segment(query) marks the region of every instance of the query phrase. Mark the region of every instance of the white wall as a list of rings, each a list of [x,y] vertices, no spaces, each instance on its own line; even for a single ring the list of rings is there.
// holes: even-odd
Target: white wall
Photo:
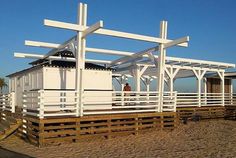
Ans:
[[[17,75],[13,77],[10,77],[11,87],[9,91],[12,92],[16,92],[16,102],[18,106],[22,106],[22,92],[25,91],[44,89],[51,90],[75,90],[75,68],[68,68],[48,67],[44,67],[37,69],[33,69]],[[112,96],[111,92],[112,88],[112,71],[90,70],[84,70],[84,81],[83,85],[87,95],[93,95],[96,102],[100,97],[96,97],[96,95],[103,96],[103,95],[108,96],[108,98],[103,101],[111,101],[111,97],[110,99],[109,96]],[[52,94],[44,94],[47,95],[53,95],[56,97],[52,97],[45,98],[45,102],[57,102],[62,100],[58,97],[65,94],[54,93]],[[94,92],[92,90],[102,91],[102,93]],[[68,101],[73,101],[73,99],[69,99]],[[112,105],[104,105],[109,107]],[[71,95],[73,94],[68,94]]]
[[[84,80],[82,81],[84,81],[83,85],[85,90],[85,95],[92,96],[94,97],[90,98],[92,97],[86,98],[85,96],[85,101],[102,101],[110,101],[112,100],[111,95],[112,97],[111,89],[112,91],[112,73],[111,71],[91,70],[84,70],[83,76]],[[44,75],[44,79],[43,77],[44,85],[44,89],[61,90],[61,89],[68,90],[75,90],[75,69],[67,68],[43,67],[45,68],[43,69]],[[63,100],[58,97],[65,95],[62,93],[54,93],[46,92],[48,93],[44,95],[49,95],[52,97],[45,98],[44,102],[50,102],[55,103]],[[97,109],[110,108],[111,104],[108,104],[104,105],[96,105]],[[67,98],[66,102],[73,102],[73,99]],[[106,98],[102,97],[100,96],[105,96]],[[94,92],[94,91],[98,91],[99,92]],[[58,106],[56,105],[51,105],[54,106]],[[67,95],[71,95],[73,94],[69,94]]]
[[[44,67],[43,70],[44,75],[43,77],[44,85],[44,89],[75,89],[75,69],[70,68],[66,68],[48,67]]]
[[[75,89],[75,69],[67,68],[44,67],[44,79],[43,77],[44,85],[44,89]],[[112,73],[111,71],[91,70],[84,70],[83,77],[84,77],[84,81],[83,85],[85,90],[112,90]]]
[[[43,73],[42,69],[37,69],[33,70],[30,70],[12,77],[10,77],[10,81],[9,79],[11,85],[9,91],[10,92],[14,92],[16,93],[15,97],[17,106],[22,106],[22,96],[23,91],[27,91],[35,89],[42,89],[43,87]]]

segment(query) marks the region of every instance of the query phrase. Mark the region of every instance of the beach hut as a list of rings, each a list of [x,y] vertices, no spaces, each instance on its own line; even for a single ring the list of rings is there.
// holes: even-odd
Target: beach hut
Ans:
[[[188,47],[189,36],[173,40],[167,38],[167,21],[161,21],[160,26],[160,36],[156,37],[105,29],[103,27],[103,21],[100,21],[91,26],[87,25],[87,5],[80,3],[79,7],[77,24],[44,19],[44,25],[69,30],[75,31],[76,35],[68,40],[61,44],[26,40],[24,45],[39,47],[49,48],[53,49],[44,55],[16,52],[13,56],[23,58],[35,58],[38,60],[32,62],[30,68],[8,75],[10,85],[9,92],[16,95],[11,97],[15,104],[8,105],[11,107],[17,107],[23,115],[23,125],[21,129],[21,134],[28,138],[31,142],[41,146],[48,143],[69,140],[78,140],[84,136],[111,136],[119,134],[134,133],[150,129],[172,129],[177,126],[179,117],[190,117],[198,112],[203,114],[207,117],[222,117],[222,111],[224,114],[224,107],[229,105],[229,100],[233,99],[232,93],[227,95],[225,92],[225,70],[235,67],[235,64],[191,59],[166,56],[167,49],[175,46]],[[133,52],[96,48],[86,46],[86,37],[90,34],[96,34],[154,43],[154,47],[145,49],[138,52]],[[187,78],[189,77],[196,77],[197,88],[196,93],[179,93],[174,90],[174,81],[179,78]],[[219,77],[219,91],[216,93],[207,91],[207,86],[210,81],[206,79],[206,75],[214,73]],[[114,60],[102,60],[85,58],[85,53],[96,53],[122,56]],[[125,92],[122,90],[128,78],[133,78],[135,87],[133,91]],[[113,79],[117,80],[120,85],[120,91],[114,90],[112,80]],[[153,80],[156,80],[155,92],[150,90],[150,85]],[[145,84],[147,90],[141,90],[141,81]],[[1,109],[5,110],[5,103],[1,105]],[[165,89],[165,83],[167,87],[167,92]],[[158,55],[153,54],[158,51]]]
[[[56,102],[60,102],[60,97],[62,94],[66,98],[66,91],[71,94],[75,92],[75,63],[69,62],[63,62],[53,61],[49,64],[44,60],[38,60],[31,63],[32,67],[23,70],[6,76],[9,77],[9,93],[13,93],[17,94],[14,99],[17,104],[17,108],[22,108],[23,102],[23,97],[24,93],[31,92],[33,93],[42,90],[48,91],[48,94],[55,92],[55,98],[46,97],[44,101]],[[112,90],[112,73],[111,69],[108,69],[103,66],[97,65],[95,64],[87,63],[85,64],[84,79],[84,89],[85,93],[91,93],[94,91],[103,91],[102,95],[109,95]],[[104,98],[103,101],[111,101],[111,95],[110,98]],[[111,103],[105,107],[107,108],[111,107]],[[93,93],[94,96],[98,95],[98,93]],[[56,112],[56,105],[54,105],[55,109]],[[60,106],[60,104],[57,105]]]

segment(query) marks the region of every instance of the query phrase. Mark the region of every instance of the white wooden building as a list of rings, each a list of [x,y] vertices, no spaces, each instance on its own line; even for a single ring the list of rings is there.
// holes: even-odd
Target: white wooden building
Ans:
[[[64,62],[63,64],[57,63],[53,64],[53,61],[51,65],[43,64],[34,65],[30,68],[8,75],[9,79],[9,93],[13,92],[18,95],[15,95],[15,99],[18,107],[22,107],[23,99],[23,92],[36,91],[44,90],[49,91],[75,91],[75,64],[68,63]],[[107,69],[104,67],[97,65],[88,63],[84,72],[84,90],[85,92],[96,96],[97,93],[93,93],[93,91],[103,91],[103,95],[109,95],[112,90],[112,73],[111,69]],[[60,98],[46,98],[46,101],[60,102]],[[111,100],[111,98],[106,98],[102,101],[107,101]],[[104,108],[108,108],[111,104],[107,106]]]

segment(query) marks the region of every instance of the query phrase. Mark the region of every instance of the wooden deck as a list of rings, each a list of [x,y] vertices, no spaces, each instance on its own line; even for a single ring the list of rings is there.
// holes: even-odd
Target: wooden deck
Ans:
[[[221,118],[226,119],[236,119],[236,106],[234,105],[230,106],[208,106],[202,107],[187,107],[177,108],[177,112],[179,116],[180,119],[190,119],[195,116],[199,116],[201,120],[202,119],[217,119]]]
[[[189,107],[177,108],[177,112],[181,120],[185,118],[190,119],[195,116],[199,116],[201,120],[202,119],[207,119],[224,118],[225,116],[225,107],[223,106],[212,106],[208,107]]]
[[[128,114],[120,114],[106,115],[88,116],[78,117],[58,118],[40,119],[38,118],[27,116],[23,118],[27,121],[24,122],[20,133],[24,134],[23,129],[27,131],[26,137],[28,138],[30,142],[36,145],[41,146],[67,141],[71,142],[75,141],[79,141],[84,138],[101,136],[109,138],[114,136],[128,134],[137,134],[144,131],[166,129],[171,130],[175,128],[179,123],[179,119],[176,113],[172,112],[168,112],[164,113],[150,113]]]

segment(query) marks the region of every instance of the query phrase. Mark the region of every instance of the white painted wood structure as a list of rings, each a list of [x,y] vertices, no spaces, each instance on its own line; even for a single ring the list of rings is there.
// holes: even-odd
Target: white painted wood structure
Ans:
[[[180,99],[177,103],[180,106],[190,105],[195,106],[195,102],[199,106],[207,105],[206,100],[213,94],[207,94],[206,88],[201,89],[205,74],[214,72],[220,76],[222,83],[222,89],[221,93],[213,96],[221,97],[221,106],[225,104],[224,81],[224,73],[226,68],[235,68],[234,64],[225,63],[190,59],[165,56],[168,48],[175,46],[188,47],[189,36],[173,40],[167,39],[167,21],[160,21],[160,33],[159,37],[154,37],[131,33],[116,31],[103,28],[103,21],[99,21],[91,26],[87,26],[87,4],[79,3],[78,19],[76,24],[45,19],[43,25],[62,29],[75,31],[76,35],[62,44],[42,42],[26,40],[25,45],[38,47],[51,48],[53,49],[45,55],[41,55],[29,53],[23,53],[15,52],[14,57],[41,59],[50,63],[54,61],[69,62],[76,62],[75,75],[72,80],[75,84],[75,91],[72,92],[75,105],[68,109],[59,107],[60,110],[72,110],[71,114],[81,116],[90,114],[119,113],[136,112],[153,111],[157,112],[168,111],[174,111],[176,110],[176,99]],[[83,78],[86,74],[85,63],[101,64],[105,64],[107,68],[113,69],[112,74],[107,79],[115,78],[120,83],[122,90],[128,77],[134,77],[135,85],[135,91],[129,92],[133,95],[125,98],[132,100],[125,101],[124,91],[115,91],[102,95],[104,92],[95,91],[89,95],[85,92],[87,79]],[[90,34],[96,34],[117,37],[154,43],[157,46],[138,52],[133,52],[86,47],[86,37]],[[191,94],[178,94],[174,90],[174,82],[176,78],[194,77],[197,79],[197,93]],[[120,58],[112,61],[106,60],[86,59],[85,54],[90,52],[120,56]],[[40,88],[37,92],[24,91],[25,108],[29,102],[26,98],[33,93],[37,93],[36,98],[40,96],[40,105],[45,103],[45,88]],[[194,98],[194,104],[186,102],[181,102],[181,96],[186,98],[189,95]],[[151,81],[157,79],[156,91],[150,92],[150,85]],[[66,51],[72,52],[72,56],[65,56],[59,55],[56,53]],[[109,104],[110,108],[105,108],[108,111],[98,111],[99,103],[105,107]],[[146,92],[141,91],[141,80],[146,86]],[[33,109],[42,110],[48,110],[37,104]],[[169,88],[168,92],[164,92],[164,87],[165,81]],[[39,112],[34,115],[41,117],[48,116]],[[49,82],[50,79],[44,79],[43,82]],[[68,93],[66,92],[53,91],[56,93],[63,93]],[[101,94],[100,98],[94,94]],[[94,101],[88,98],[95,97]],[[105,98],[111,98],[107,102]],[[57,114],[48,114],[48,115],[53,116]],[[23,112],[30,114],[27,110]],[[158,52],[158,56],[153,53]],[[51,108],[51,111],[56,110]],[[88,76],[92,78],[92,75]],[[90,112],[85,110],[91,110]]]

